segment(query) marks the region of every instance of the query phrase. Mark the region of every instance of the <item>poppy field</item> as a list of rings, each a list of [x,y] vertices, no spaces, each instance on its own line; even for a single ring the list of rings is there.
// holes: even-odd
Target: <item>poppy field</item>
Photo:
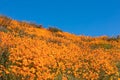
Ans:
[[[47,28],[49,29],[44,28],[40,25],[37,25],[33,23],[31,23],[19,21],[14,20],[4,16],[0,16],[0,80],[120,80],[120,36],[115,37],[101,36],[97,37],[93,37],[81,35],[77,35],[66,32],[63,32],[63,31],[56,28]]]

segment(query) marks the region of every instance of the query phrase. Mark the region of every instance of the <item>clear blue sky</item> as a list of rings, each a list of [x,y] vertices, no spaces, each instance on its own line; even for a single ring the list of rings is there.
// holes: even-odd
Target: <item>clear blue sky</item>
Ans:
[[[80,35],[80,34],[92,36],[108,35],[111,36],[115,35],[120,34],[120,0],[0,0],[0,14],[2,14],[10,17],[17,20],[21,20],[34,22],[38,24],[41,24],[46,27],[49,26],[55,26],[63,30],[64,31]]]

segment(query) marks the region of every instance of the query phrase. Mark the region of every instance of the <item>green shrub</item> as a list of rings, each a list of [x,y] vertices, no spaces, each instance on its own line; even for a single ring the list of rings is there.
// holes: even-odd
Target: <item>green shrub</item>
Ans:
[[[33,26],[37,28],[43,28],[43,26],[41,25],[37,25],[36,23],[30,22],[30,23],[27,24],[31,24],[29,25]]]
[[[120,79],[120,61],[116,63],[116,67],[118,68],[119,77]]]
[[[111,49],[113,46],[110,44],[106,44],[100,43],[102,44],[93,44],[90,46],[92,50],[93,49],[102,48],[107,49]]]
[[[52,32],[61,32],[63,31],[55,27],[49,27],[48,30]]]
[[[0,65],[1,65],[7,70],[8,70],[11,64],[11,61],[9,59],[9,55],[10,55],[7,48],[5,49],[2,51],[1,50],[0,57]],[[6,74],[6,73],[3,69],[2,67],[0,70],[2,70],[2,76],[0,78],[2,80],[8,80],[8,74]]]
[[[12,72],[11,71],[10,65],[11,67],[13,65],[12,61],[9,60],[10,52],[9,54],[8,48],[5,48],[4,50],[0,52],[0,66],[4,66],[2,67],[0,67],[0,69],[2,72],[1,77],[0,75],[0,80],[22,80],[23,76],[21,75],[16,75]],[[6,69],[7,71],[10,73],[6,73]],[[3,68],[4,68],[4,69],[3,70]]]
[[[6,27],[0,26],[0,31],[3,32],[7,33],[8,31],[8,29]]]

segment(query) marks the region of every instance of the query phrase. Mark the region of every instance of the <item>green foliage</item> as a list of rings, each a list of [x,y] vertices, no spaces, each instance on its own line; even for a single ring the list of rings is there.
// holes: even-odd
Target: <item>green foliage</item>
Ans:
[[[16,75],[13,73],[6,74],[4,71],[2,74],[2,77],[0,77],[0,80],[22,80],[22,77],[24,76],[20,75]]]
[[[53,80],[63,80],[62,77],[67,76],[65,77],[69,80],[84,80],[82,79],[75,78],[75,76],[71,74],[71,75],[64,74],[64,75],[60,73],[55,77],[55,79]]]
[[[116,67],[118,68],[119,76],[120,79],[120,61],[116,63]]]
[[[113,46],[110,44],[106,44],[100,43],[102,44],[93,44],[90,46],[92,50],[93,49],[102,48],[107,49],[111,49]]]
[[[15,36],[23,37],[28,36],[26,37],[33,38],[37,36],[33,34],[28,34],[27,31],[26,33],[24,29],[19,29],[17,26],[13,31],[17,33]]]
[[[48,30],[52,32],[61,32],[63,31],[55,27],[49,27]]]
[[[9,55],[10,55],[7,48],[5,49],[2,51],[1,50],[0,57],[0,65],[1,65],[7,70],[8,70],[11,64],[11,61],[9,59]],[[6,74],[5,70],[2,70],[4,69],[0,67],[2,71],[2,76],[0,78],[2,80],[9,80],[7,79],[11,80],[8,78],[12,77],[10,75]],[[12,74],[11,73],[11,75],[12,75]]]
[[[1,52],[0,55],[0,65],[2,65],[6,68],[7,68],[11,65],[11,61],[9,61],[9,55],[10,55],[8,51],[8,49],[3,49],[5,50]]]
[[[63,76],[61,73],[57,75],[54,80],[62,80],[62,76]]]
[[[0,67],[0,70],[2,70],[2,74],[1,75],[3,76],[0,76],[0,80],[22,80],[23,76],[21,75],[16,75],[12,72],[11,71],[10,66],[13,65],[12,61],[9,60],[10,52],[9,54],[8,48],[5,48],[2,52],[1,50],[0,57],[0,66],[3,66],[5,68]],[[6,73],[6,69],[7,71],[10,73]],[[27,76],[26,79],[27,80]],[[4,69],[5,69],[5,70],[4,71]]]
[[[6,27],[0,26],[0,31],[3,32],[7,33],[8,31],[8,29]]]

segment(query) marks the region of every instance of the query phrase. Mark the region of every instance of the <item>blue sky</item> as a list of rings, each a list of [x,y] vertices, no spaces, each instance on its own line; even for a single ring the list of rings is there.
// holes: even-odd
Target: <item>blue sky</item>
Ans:
[[[64,31],[72,33],[79,35],[97,36],[106,35],[111,36],[120,34],[120,0],[0,0],[0,14],[5,15],[17,20],[27,21],[34,22],[38,24],[42,24],[45,27],[51,26],[55,26],[63,30]]]

